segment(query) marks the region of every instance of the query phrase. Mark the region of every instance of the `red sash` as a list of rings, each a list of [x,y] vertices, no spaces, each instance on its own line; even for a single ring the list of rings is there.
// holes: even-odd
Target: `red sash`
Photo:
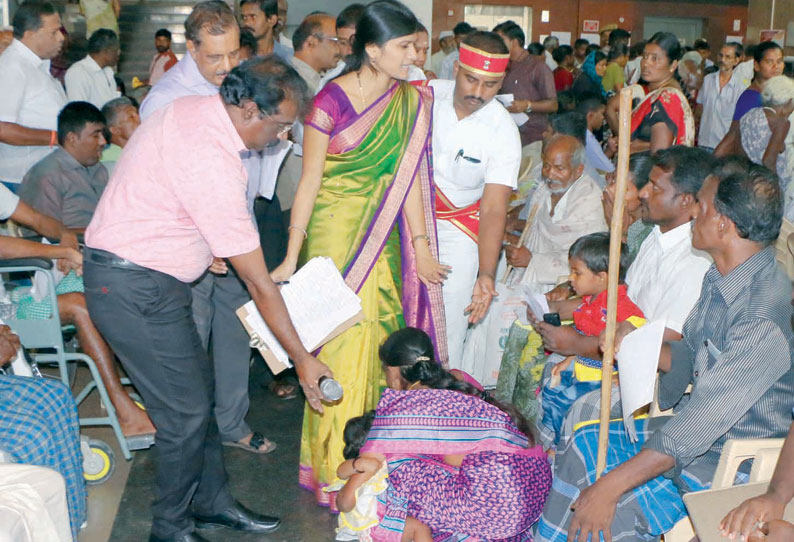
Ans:
[[[440,220],[444,220],[448,221],[458,228],[475,242],[478,242],[479,228],[479,221],[480,199],[468,206],[461,208],[455,207],[452,203],[443,193],[437,185],[435,188],[436,218]]]

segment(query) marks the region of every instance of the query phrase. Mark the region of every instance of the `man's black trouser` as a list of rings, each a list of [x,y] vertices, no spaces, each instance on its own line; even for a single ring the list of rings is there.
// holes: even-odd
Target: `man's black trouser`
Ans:
[[[179,536],[193,531],[192,511],[204,515],[213,515],[231,507],[234,503],[228,489],[218,429],[213,413],[213,369],[206,352],[202,347],[191,312],[191,293],[189,285],[167,274],[143,268],[108,253],[87,248],[84,261],[85,296],[91,318],[120,360],[131,380],[143,397],[148,413],[157,430],[154,449],[156,470],[155,497],[152,507],[153,518],[152,535],[163,538]]]

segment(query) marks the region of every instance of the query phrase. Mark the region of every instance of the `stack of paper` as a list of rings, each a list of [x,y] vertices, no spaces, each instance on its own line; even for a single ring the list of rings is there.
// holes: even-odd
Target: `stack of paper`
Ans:
[[[619,351],[616,356],[620,375],[619,382],[620,394],[624,424],[632,442],[636,442],[637,438],[633,415],[637,410],[649,404],[653,401],[657,369],[664,331],[666,326],[666,320],[658,320],[649,323],[626,335],[621,342]]]
[[[289,283],[281,287],[281,293],[293,324],[305,348],[311,352],[358,321],[362,315],[361,299],[347,286],[332,260],[326,257],[316,257],[308,262],[290,278]],[[252,336],[261,340],[264,346],[286,368],[291,367],[288,355],[271,331],[257,309],[253,301],[249,301],[237,312]]]
[[[532,312],[537,320],[542,321],[544,314],[549,313],[550,309],[545,294],[538,293],[524,285],[523,295],[528,307]],[[528,325],[529,321],[525,311],[521,311],[518,315],[519,321],[524,325]]]
[[[510,113],[511,117],[517,126],[521,126],[526,123],[529,119],[528,115],[522,111],[518,113]],[[501,94],[496,96],[496,99],[503,104],[506,108],[511,106],[514,101],[514,94]]]

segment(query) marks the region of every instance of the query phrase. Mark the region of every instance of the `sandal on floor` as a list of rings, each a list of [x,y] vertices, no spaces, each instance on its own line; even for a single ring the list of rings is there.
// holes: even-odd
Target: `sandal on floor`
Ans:
[[[299,388],[298,384],[296,384],[287,380],[278,381],[274,380],[269,383],[267,387],[279,400],[288,400],[296,398],[298,396]]]
[[[266,438],[260,433],[254,431],[249,442],[250,443],[245,443],[234,441],[221,443],[225,446],[239,448],[252,453],[262,455],[270,453],[276,449],[277,445],[273,442]],[[264,449],[262,449],[262,445],[266,445]]]

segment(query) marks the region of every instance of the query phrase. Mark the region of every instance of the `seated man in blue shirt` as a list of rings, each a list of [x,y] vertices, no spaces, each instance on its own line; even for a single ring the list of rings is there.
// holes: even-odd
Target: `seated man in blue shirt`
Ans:
[[[774,246],[782,220],[782,197],[777,177],[764,168],[756,166],[723,177],[709,176],[698,193],[698,207],[693,226],[692,246],[709,253],[714,262],[704,277],[701,296],[684,324],[682,340],[663,344],[660,355],[659,400],[661,409],[676,407],[676,416],[636,420],[638,442],[631,443],[620,420],[611,426],[606,474],[595,482],[598,425],[588,426],[578,430],[563,453],[558,452],[554,483],[538,528],[538,540],[584,540],[603,534],[605,540],[656,540],[686,515],[680,493],[703,489],[710,485],[723,445],[727,439],[783,437],[789,428],[794,397],[794,371],[792,367],[791,282],[775,261]],[[690,383],[693,389],[687,401],[683,394]]]

